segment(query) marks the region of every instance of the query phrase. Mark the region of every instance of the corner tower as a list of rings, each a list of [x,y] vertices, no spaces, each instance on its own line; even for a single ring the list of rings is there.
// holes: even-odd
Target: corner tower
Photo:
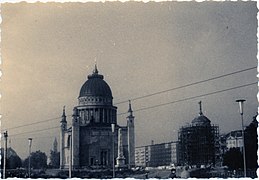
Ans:
[[[135,135],[134,120],[135,116],[134,118],[133,113],[131,105],[131,101],[129,99],[129,109],[128,111],[129,115],[127,117],[127,127],[128,135],[127,133],[128,141],[128,164],[129,168],[134,167],[135,165]]]
[[[61,123],[60,126],[60,169],[63,169],[64,168],[65,160],[65,149],[64,151],[65,145],[65,134],[67,130],[67,124],[65,110],[65,105],[63,108],[63,112],[60,123]]]

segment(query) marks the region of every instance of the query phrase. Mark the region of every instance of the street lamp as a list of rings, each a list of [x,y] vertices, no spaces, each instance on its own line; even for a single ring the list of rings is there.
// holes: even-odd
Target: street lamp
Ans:
[[[4,133],[4,139],[5,143],[4,148],[4,161],[3,166],[4,164],[3,171],[3,179],[6,179],[6,171],[7,157],[7,142],[8,134],[6,130]]]
[[[114,156],[115,150],[114,143],[114,139],[115,125],[114,123],[111,124],[112,134],[112,154],[113,162],[112,160],[113,165],[112,163],[113,171],[113,178],[115,178],[115,165],[114,161],[115,157],[114,158],[115,154]]]
[[[28,175],[29,179],[30,177],[31,171],[30,173],[31,169],[31,148],[32,142],[32,138],[28,138],[29,146],[29,157],[28,170]]]
[[[73,144],[72,139],[72,129],[70,129],[69,132],[69,177],[71,180],[72,176],[72,142]]]
[[[241,109],[239,109],[241,117],[242,125],[242,130],[243,146],[243,159],[244,163],[243,161],[244,165],[244,177],[246,177],[246,160],[245,149],[245,145],[244,130],[243,116],[243,112],[244,102],[247,101],[243,99],[239,99],[235,101],[239,103],[239,108]]]

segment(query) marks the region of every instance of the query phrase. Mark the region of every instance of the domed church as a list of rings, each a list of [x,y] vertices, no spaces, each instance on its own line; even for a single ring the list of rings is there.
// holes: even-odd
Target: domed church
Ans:
[[[99,73],[95,64],[95,67],[92,74],[87,76],[87,80],[82,86],[79,93],[78,101],[78,105],[74,107],[72,117],[72,126],[67,128],[67,119],[65,111],[65,108],[63,108],[60,130],[60,167],[61,169],[70,167],[68,166],[71,161],[72,168],[83,168],[101,166],[107,168],[111,168],[113,165],[113,161],[117,168],[131,167],[135,165],[135,141],[134,118],[130,100],[129,105],[128,115],[126,119],[127,125],[125,126],[119,126],[117,123],[117,108],[113,104],[113,98],[111,89],[108,84],[104,80],[104,76]],[[72,157],[70,162],[70,155]]]

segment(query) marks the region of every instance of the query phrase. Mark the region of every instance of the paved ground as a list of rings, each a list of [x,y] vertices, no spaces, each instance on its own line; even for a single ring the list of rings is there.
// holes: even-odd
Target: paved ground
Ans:
[[[170,170],[166,170],[152,169],[154,170],[149,170],[148,177],[149,178],[155,178],[168,179],[170,175],[171,171]],[[134,175],[131,177],[138,179],[146,179],[146,174],[140,174],[136,175]]]
[[[171,171],[167,169],[152,169],[148,171],[148,178],[157,178],[166,179],[170,178]],[[144,173],[138,174],[133,174],[129,176],[129,178],[142,179],[146,179],[146,173],[142,172]],[[60,170],[56,169],[47,169],[46,172],[46,174],[54,176],[57,175]],[[176,174],[179,178],[181,172],[177,170]]]

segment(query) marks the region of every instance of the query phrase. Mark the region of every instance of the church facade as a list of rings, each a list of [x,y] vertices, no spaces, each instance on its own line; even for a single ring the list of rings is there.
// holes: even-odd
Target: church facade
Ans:
[[[73,126],[69,127],[67,125],[67,119],[64,107],[62,117],[60,124],[60,169],[68,168],[71,161],[72,168],[83,168],[99,166],[110,168],[115,164],[118,168],[123,167],[127,167],[129,168],[135,165],[135,139],[134,118],[130,100],[129,103],[129,107],[126,126],[119,126],[117,123],[117,108],[113,104],[113,99],[112,92],[108,84],[104,80],[104,76],[99,74],[96,65],[92,74],[87,76],[86,82],[82,85],[78,99],[78,105],[74,107],[71,121]]]

